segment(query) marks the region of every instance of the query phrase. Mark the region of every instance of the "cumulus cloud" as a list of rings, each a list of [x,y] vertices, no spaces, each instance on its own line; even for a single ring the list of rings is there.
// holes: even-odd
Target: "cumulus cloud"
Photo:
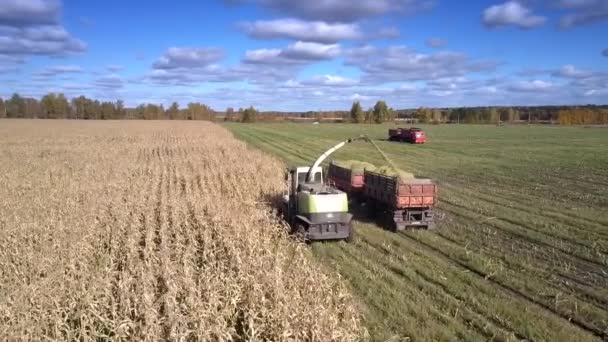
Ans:
[[[378,48],[370,46],[350,49],[346,52],[346,65],[359,67],[364,73],[364,79],[374,82],[431,80],[448,77],[456,77],[476,72],[493,71],[499,64],[493,61],[473,60],[464,54],[455,52],[442,52],[435,54],[422,54],[406,47],[396,46],[385,48]]]
[[[426,45],[429,47],[434,48],[441,48],[446,46],[447,44],[447,43],[444,39],[438,38],[431,38],[426,41]]]
[[[530,81],[521,81],[511,84],[507,89],[511,91],[518,92],[543,92],[552,90],[554,88],[554,84],[546,81],[540,80],[534,80]]]
[[[301,82],[303,85],[316,86],[321,86],[342,87],[348,87],[353,86],[358,84],[359,82],[356,80],[335,75],[320,75],[310,78],[312,79],[305,80]]]
[[[10,72],[18,70],[19,65],[25,63],[24,59],[18,56],[14,56],[0,55],[0,73],[3,73]]]
[[[61,2],[52,0],[4,0],[0,6],[0,55],[40,55],[59,56],[84,52],[87,47],[85,43],[71,36],[59,23],[59,17],[61,9]]]
[[[508,26],[515,26],[524,29],[530,29],[541,25],[546,22],[546,18],[541,16],[533,15],[530,9],[527,8],[518,1],[507,1],[505,3],[489,7],[484,10],[482,18],[483,22],[487,27],[494,28]]]
[[[433,6],[435,1],[431,0],[360,0],[356,1],[346,0],[301,1],[283,0],[257,0],[256,3],[279,12],[288,14],[303,18],[317,20],[323,20],[333,22],[352,22],[364,18],[390,13],[405,13],[417,11],[429,8]],[[233,0],[225,0],[225,2],[236,2]]]
[[[593,94],[598,95],[603,91],[608,90],[608,72],[593,70],[586,70],[578,68],[572,65],[565,65],[559,69],[551,72],[551,76],[569,81],[567,86],[573,93],[582,94]]]
[[[289,45],[286,49],[282,51],[282,55],[288,58],[298,60],[325,60],[335,58],[340,52],[340,46],[337,44],[324,44],[305,42],[296,42],[295,44]]]
[[[56,0],[3,0],[0,9],[0,25],[15,26],[20,27],[32,25],[48,25],[57,24],[61,8],[60,2]]]
[[[95,86],[106,89],[115,89],[122,88],[124,83],[120,75],[116,74],[107,74],[109,75],[105,75],[101,76],[94,81]]]
[[[557,7],[571,11],[560,19],[560,26],[563,28],[569,28],[575,26],[590,24],[608,20],[608,2],[604,0],[559,0],[557,3]]]
[[[269,20],[257,21],[250,23],[246,23],[242,25],[246,33],[253,38],[263,39],[284,38],[292,39],[309,42],[326,43],[335,43],[342,40],[362,38],[362,34],[357,24],[347,23],[336,23],[332,24],[321,21],[305,21],[298,19],[279,19],[275,20]]]
[[[44,77],[51,77],[56,76],[61,74],[80,73],[84,70],[80,66],[74,65],[57,65],[59,66],[55,66],[49,67],[44,70],[34,74],[35,76]]]
[[[553,72],[552,71],[552,75],[558,77],[568,78],[575,79],[587,78],[594,75],[593,74],[593,73],[589,71],[579,69],[572,65],[566,65],[557,70]]]
[[[38,26],[40,27],[18,28],[6,29],[0,32],[0,54],[11,55],[64,55],[85,52],[88,46],[83,42],[70,36],[62,27],[54,26]]]
[[[279,66],[255,64],[239,64],[227,68],[216,66],[210,66],[202,68],[183,68],[166,70],[162,69],[156,69],[151,71],[141,82],[150,82],[154,84],[167,85],[167,84],[188,86],[194,84],[205,82],[221,82],[248,81],[252,83],[265,84],[272,84],[292,78],[294,74],[293,66]]]
[[[335,58],[340,54],[341,50],[339,44],[324,44],[298,41],[284,49],[267,49],[247,50],[242,62],[252,64],[273,64],[277,65],[284,64],[296,64],[309,63],[314,61],[329,60]]]
[[[221,60],[224,56],[223,50],[214,47],[204,48],[180,47],[170,47],[164,55],[153,64],[154,69],[166,69],[191,68],[206,67]]]

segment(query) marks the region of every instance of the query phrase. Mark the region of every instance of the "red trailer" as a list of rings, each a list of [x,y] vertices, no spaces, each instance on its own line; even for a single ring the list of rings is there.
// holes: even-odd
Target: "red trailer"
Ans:
[[[380,174],[373,172],[365,171],[365,181],[364,194],[369,203],[371,212],[386,211],[392,214],[395,230],[402,230],[408,227],[426,227],[428,230],[434,228],[433,209],[437,202],[437,186],[431,179],[419,179],[403,180],[398,178]]]
[[[328,173],[328,180],[334,183],[337,188],[350,194],[354,194],[361,193],[364,187],[364,176],[363,172],[354,172],[349,168],[342,167],[337,165],[332,162],[329,164]]]
[[[394,230],[402,230],[408,227],[417,227],[430,229],[434,228],[433,209],[437,202],[437,186],[431,179],[419,179],[415,178],[403,180],[396,177],[389,176],[366,170],[362,172],[357,172],[345,167],[337,165],[332,162],[329,166],[328,173],[328,180],[334,184],[337,188],[348,193],[350,198],[355,198],[366,203],[370,215],[387,214],[391,218]]]
[[[409,128],[401,128],[389,129],[389,140],[394,141],[408,142],[415,144],[421,144],[425,143],[427,139],[425,133],[422,129],[414,127]]]

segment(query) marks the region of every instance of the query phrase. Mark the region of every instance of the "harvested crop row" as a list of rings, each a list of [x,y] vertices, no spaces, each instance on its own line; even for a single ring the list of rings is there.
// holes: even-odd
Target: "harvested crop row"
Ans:
[[[103,338],[147,340],[169,339],[224,340],[356,340],[362,332],[356,307],[342,283],[312,260],[306,248],[288,240],[280,223],[269,211],[267,203],[283,190],[282,165],[274,159],[258,151],[249,150],[222,128],[209,123],[143,122],[59,122],[3,121],[0,126],[0,199],[0,338],[65,339]]]

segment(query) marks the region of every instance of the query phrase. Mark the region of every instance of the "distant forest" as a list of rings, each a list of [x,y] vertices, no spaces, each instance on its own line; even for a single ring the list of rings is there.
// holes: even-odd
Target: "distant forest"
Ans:
[[[273,111],[261,112],[252,107],[235,109],[230,107],[223,111],[215,111],[205,104],[193,102],[182,108],[175,102],[167,108],[160,104],[142,104],[133,108],[127,108],[121,100],[113,102],[96,100],[81,96],[68,100],[64,94],[50,93],[39,99],[14,94],[10,99],[4,100],[0,97],[0,118],[76,119],[99,120],[135,119],[144,120],[197,120],[247,122],[318,121],[331,122],[378,123],[398,120],[425,123],[463,123],[496,124],[506,122],[552,123],[566,125],[597,124],[608,124],[608,105],[562,106],[520,106],[398,109],[392,109],[383,101],[379,101],[371,108],[364,110],[358,101],[353,104],[350,110],[336,111],[281,112]]]

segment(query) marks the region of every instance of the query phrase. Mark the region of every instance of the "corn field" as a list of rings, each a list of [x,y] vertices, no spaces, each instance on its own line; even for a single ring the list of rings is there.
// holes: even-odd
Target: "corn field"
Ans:
[[[205,122],[119,122],[19,121],[5,120],[0,122],[0,339],[51,340],[231,340],[358,340],[363,334],[358,307],[337,275],[314,260],[306,247],[289,239],[282,224],[272,212],[268,203],[284,190],[283,163],[259,151],[249,149],[220,126]]]

